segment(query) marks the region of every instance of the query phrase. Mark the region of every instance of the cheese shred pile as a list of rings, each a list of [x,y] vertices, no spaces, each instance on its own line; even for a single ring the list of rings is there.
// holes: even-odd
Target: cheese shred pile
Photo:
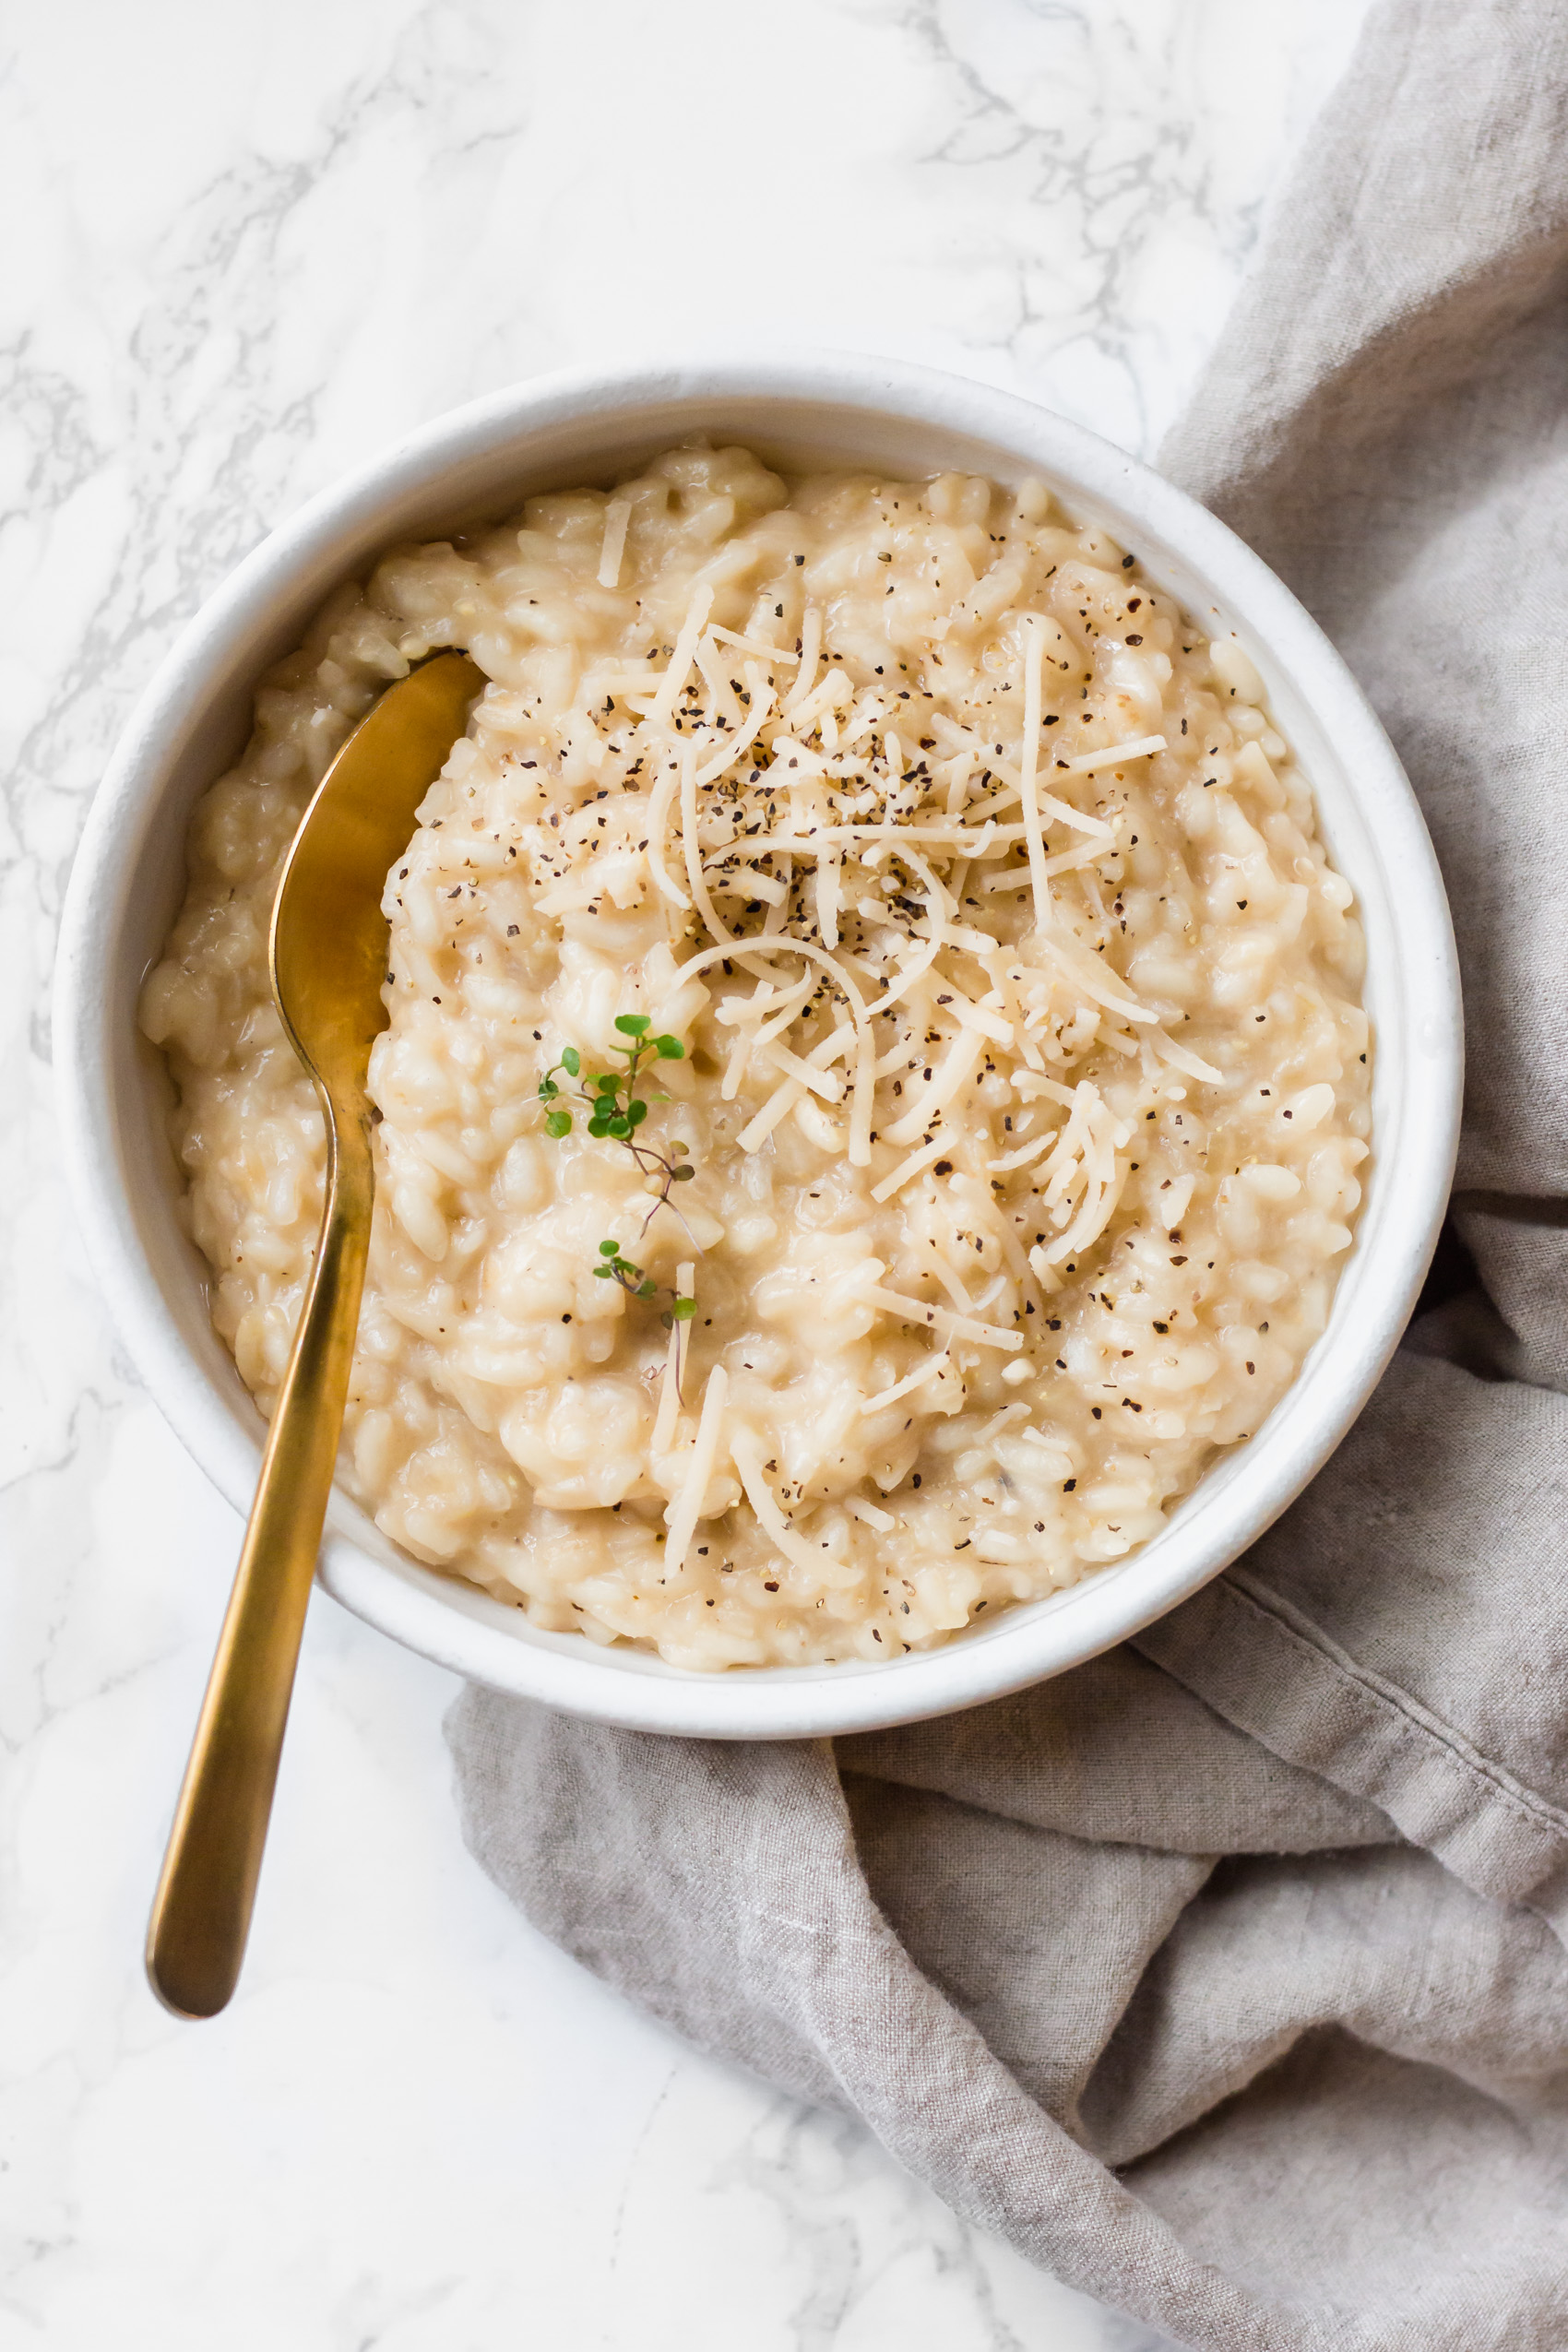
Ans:
[[[1091,873],[1117,850],[1126,829],[1119,787],[1166,742],[1097,702],[1091,725],[1132,723],[1127,742],[1079,749],[1085,652],[1051,612],[1014,613],[979,663],[933,646],[921,666],[835,645],[831,604],[807,599],[791,645],[712,624],[713,585],[698,579],[672,647],[586,670],[571,733],[572,763],[598,802],[609,792],[635,804],[640,850],[664,904],[682,980],[707,976],[729,1044],[720,1089],[731,1100],[745,1085],[764,1097],[736,1141],[754,1152],[791,1115],[824,1151],[880,1172],[872,1197],[888,1202],[948,1151],[973,1158],[972,1091],[987,1076],[1009,1089],[1008,1150],[984,1162],[989,1175],[1024,1170],[1044,1229],[1016,1244],[1030,1218],[993,1207],[988,1223],[1037,1294],[1057,1288],[1056,1265],[1092,1248],[1109,1223],[1124,1185],[1132,1131],[1075,1065],[1111,1041],[1154,1085],[1182,1051],[1103,958],[1111,932]],[[625,822],[611,835],[580,826],[539,849],[551,877],[537,904],[544,915],[601,909],[617,897]],[[942,1258],[952,1296],[933,1314],[978,1343],[1013,1349],[1019,1339],[971,1312],[972,1237],[956,1230]],[[933,1323],[932,1310],[871,1290],[883,1313]],[[626,508],[612,505],[604,564],[620,564]],[[1110,786],[1091,806],[1064,797],[1088,781]],[[1046,688],[1047,653],[1063,684]]]

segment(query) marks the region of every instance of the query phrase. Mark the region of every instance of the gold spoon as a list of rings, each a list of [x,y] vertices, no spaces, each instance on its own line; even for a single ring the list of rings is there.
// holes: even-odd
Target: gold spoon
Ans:
[[[242,1553],[182,1788],[150,1919],[146,1963],[153,1990],[176,2015],[212,2016],[229,2002],[244,1955],[304,1621],[342,1425],[367,1257],[374,1189],[367,1060],[386,1018],[381,998],[389,934],[380,902],[389,867],[412,837],[418,806],[442,767],[485,677],[466,655],[449,652],[428,661],[383,695],[339,751],[312,800],[283,864],[268,943],[272,994],[285,1030],[317,1087],[327,1137],[326,1192],[315,1264],[269,1433]]]

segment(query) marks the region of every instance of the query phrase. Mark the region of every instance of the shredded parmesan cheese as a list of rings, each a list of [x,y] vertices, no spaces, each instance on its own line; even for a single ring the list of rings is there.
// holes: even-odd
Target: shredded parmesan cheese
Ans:
[[[672,716],[676,698],[689,677],[696,646],[713,600],[713,588],[706,583],[695,588],[671,659],[647,716],[647,725],[650,730],[667,728]]]
[[[898,1383],[864,1399],[860,1408],[863,1417],[879,1411],[912,1394],[944,1371],[951,1362],[950,1349],[944,1348],[932,1351],[915,1371]]]
[[[703,870],[698,832],[696,785],[693,748],[689,743],[683,746],[680,757],[680,776],[683,846],[687,879],[692,897],[711,935],[727,943],[734,936],[718,916]]]
[[[965,1338],[1009,1351],[1016,1351],[1024,1345],[1020,1333],[1006,1331],[933,1302],[917,1300],[875,1285],[861,1291],[861,1298],[904,1320],[922,1323],[947,1333],[950,1337]]]
[[[972,1074],[985,1048],[986,1039],[979,1029],[962,1028],[954,1035],[930,1083],[922,1090],[913,1108],[882,1130],[885,1141],[898,1145],[910,1144],[930,1123],[932,1117],[947,1107]]]
[[[1221,1085],[1225,1083],[1224,1074],[1198,1056],[1171,1039],[1162,1029],[1155,1028],[1149,1035],[1149,1042],[1158,1055],[1171,1066],[1206,1084]]]
[[[803,704],[812,692],[819,661],[823,636],[823,624],[821,608],[814,604],[807,608],[802,627],[802,638],[796,683],[783,705],[783,716],[789,719],[795,708]]]
[[[731,1436],[731,1452],[749,1502],[760,1525],[787,1559],[814,1576],[820,1573],[826,1545],[812,1546],[795,1533],[766,1483],[760,1447],[751,1431],[737,1428]]]
[[[797,1079],[790,1078],[781,1083],[736,1137],[737,1146],[742,1151],[755,1152],[803,1098],[806,1090]]]
[[[1028,614],[1024,618],[1025,644],[1024,677],[1025,690],[1024,740],[1019,767],[1019,790],[1022,802],[1037,930],[1044,931],[1051,921],[1051,900],[1049,879],[1045,872],[1043,837],[1036,781],[1042,711],[1041,666],[1043,656],[1043,631],[1038,615]]]
[[[597,576],[600,586],[613,589],[619,583],[627,530],[632,510],[631,501],[624,498],[611,500],[606,505],[604,534]]]
[[[1167,748],[1166,738],[1160,734],[1152,734],[1126,743],[1085,753],[1055,762],[1057,768],[1069,773],[1088,774],[1121,763],[1149,756]]]
[[[685,1563],[686,1555],[719,1456],[728,1388],[728,1372],[720,1362],[708,1374],[696,1436],[680,1486],[664,1513],[668,1534],[664,1555],[664,1572],[667,1578],[679,1573]]]
[[[653,790],[648,809],[648,843],[647,856],[657,886],[667,900],[683,910],[689,910],[693,903],[670,874],[664,861],[663,845],[670,814],[682,782],[679,763],[668,762]]]
[[[932,1141],[911,1154],[873,1189],[871,1197],[874,1202],[882,1203],[895,1196],[915,1176],[951,1148],[949,1138],[940,1132]]]
[[[742,652],[755,656],[770,664],[781,662],[792,666],[798,664],[800,657],[796,652],[722,627],[716,624],[710,632],[719,642],[731,644]]]

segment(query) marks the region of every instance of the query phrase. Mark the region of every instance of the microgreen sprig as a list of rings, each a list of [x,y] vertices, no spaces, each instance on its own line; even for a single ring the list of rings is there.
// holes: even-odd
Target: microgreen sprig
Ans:
[[[605,1239],[598,1245],[601,1263],[593,1269],[597,1278],[615,1280],[629,1295],[641,1300],[651,1300],[659,1294],[659,1286],[638,1266],[622,1254],[619,1244],[612,1239]],[[666,1321],[686,1322],[692,1319],[695,1312],[695,1298],[674,1295]]]
[[[684,1141],[673,1141],[667,1152],[659,1150],[640,1134],[648,1115],[650,1099],[637,1090],[646,1063],[684,1059],[684,1045],[671,1034],[650,1035],[652,1022],[647,1015],[620,1015],[614,1021],[615,1030],[630,1041],[614,1049],[626,1062],[624,1071],[586,1072],[577,1048],[568,1047],[539,1083],[538,1094],[546,1106],[545,1134],[559,1141],[574,1130],[573,1103],[587,1116],[587,1133],[594,1138],[616,1141],[627,1149],[643,1176],[659,1180],[655,1197],[644,1221],[644,1231],[658,1207],[670,1205],[673,1186],[695,1178]],[[594,1271],[617,1281],[634,1296],[654,1296],[658,1285],[640,1289],[629,1277],[642,1273],[616,1254],[614,1244],[600,1244],[600,1254],[614,1261]],[[563,1085],[556,1074],[564,1073],[571,1085]]]

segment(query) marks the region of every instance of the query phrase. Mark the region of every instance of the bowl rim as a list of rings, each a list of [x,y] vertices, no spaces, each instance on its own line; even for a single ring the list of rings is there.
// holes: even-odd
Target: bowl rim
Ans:
[[[201,606],[161,662],[119,738],[89,810],[66,890],[56,967],[53,1027],[58,1114],[67,1181],[92,1269],[135,1367],[188,1451],[237,1510],[249,1507],[264,1431],[244,1429],[182,1336],[137,1233],[118,1168],[113,1073],[135,1037],[113,1027],[111,975],[126,905],[117,886],[137,826],[154,815],[185,730],[267,612],[321,560],[362,537],[394,495],[430,487],[554,426],[592,420],[610,433],[672,402],[784,403],[801,415],[837,409],[994,445],[1064,489],[1068,508],[1112,518],[1158,579],[1151,544],[1195,578],[1213,605],[1321,720],[1381,871],[1399,878],[1384,909],[1407,1035],[1396,1071],[1397,1151],[1379,1155],[1326,1331],[1257,1433],[1221,1457],[1149,1544],[1044,1602],[1026,1604],[946,1645],[882,1664],[689,1672],[627,1647],[544,1633],[477,1589],[397,1558],[345,1497],[334,1496],[318,1574],[327,1589],[362,1618],[436,1662],[493,1687],[628,1728],[725,1739],[820,1737],[918,1720],[1004,1695],[1086,1660],[1144,1628],[1223,1571],[1295,1498],[1339,1443],[1376,1384],[1413,1309],[1443,1220],[1457,1146],[1463,1066],[1462,1007],[1452,922],[1436,859],[1414,792],[1366,696],[1317,623],[1253,552],[1209,511],[1133,457],[1023,397],[913,363],[833,351],[770,353],[753,350],[532,377],[451,410],[410,433],[309,500],[248,555]],[[528,458],[517,450],[518,504],[528,493]],[[1375,1196],[1377,1248],[1362,1248]]]

